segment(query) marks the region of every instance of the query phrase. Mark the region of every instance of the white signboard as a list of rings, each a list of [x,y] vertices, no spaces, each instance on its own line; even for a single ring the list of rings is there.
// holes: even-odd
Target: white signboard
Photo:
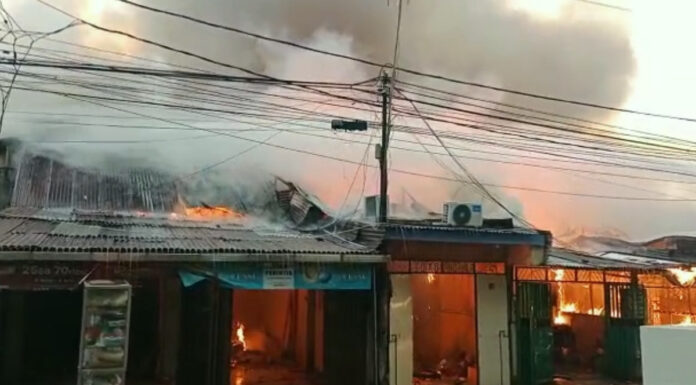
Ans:
[[[263,274],[263,289],[294,289],[294,269],[290,267],[288,268],[268,268],[264,269]]]

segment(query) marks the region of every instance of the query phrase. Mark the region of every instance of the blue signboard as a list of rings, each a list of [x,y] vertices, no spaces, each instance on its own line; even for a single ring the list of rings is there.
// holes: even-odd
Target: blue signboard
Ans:
[[[372,286],[372,269],[370,265],[364,264],[298,264],[294,265],[252,264],[234,264],[212,271],[196,270],[180,271],[179,275],[186,288],[208,278],[217,278],[224,287],[243,289],[299,289],[322,290],[369,290]]]

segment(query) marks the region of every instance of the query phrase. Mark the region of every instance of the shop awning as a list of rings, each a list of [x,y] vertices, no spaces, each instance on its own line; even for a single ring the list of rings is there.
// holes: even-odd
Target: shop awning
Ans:
[[[338,263],[330,264],[276,264],[238,263],[215,269],[203,268],[191,268],[178,270],[183,286],[190,287],[208,279],[217,280],[223,287],[235,289],[249,289],[253,290],[268,289],[298,289],[321,290],[368,290],[372,288],[373,272],[373,266],[366,264],[342,264]]]

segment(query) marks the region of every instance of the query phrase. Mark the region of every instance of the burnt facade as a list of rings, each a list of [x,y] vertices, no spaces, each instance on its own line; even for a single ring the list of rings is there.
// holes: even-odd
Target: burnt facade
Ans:
[[[11,385],[76,383],[83,282],[102,279],[125,280],[133,286],[127,382],[167,384],[237,384],[238,368],[246,366],[247,384],[259,373],[281,374],[287,369],[311,383],[372,384],[383,382],[387,375],[386,357],[380,357],[378,337],[387,338],[382,304],[388,302],[383,269],[386,258],[376,250],[381,232],[361,227],[335,235],[317,228],[298,230],[291,217],[279,218],[274,223],[259,226],[242,211],[232,216],[190,217],[179,209],[181,188],[171,176],[151,170],[118,167],[94,169],[71,166],[56,157],[23,151],[20,146],[6,146],[4,155],[7,177],[1,189],[9,207],[0,212],[0,383]],[[245,324],[251,348],[240,354],[236,325]],[[215,207],[204,207],[203,213],[216,213]]]
[[[515,265],[534,265],[543,263],[551,239],[550,234],[529,229],[490,227],[477,228],[449,226],[433,222],[404,221],[387,224],[383,251],[391,256],[388,265],[392,290],[390,310],[390,385],[405,385],[420,381],[436,381],[447,384],[465,383],[482,385],[514,383],[518,374],[514,359],[515,349],[512,272]]]
[[[280,338],[277,348],[259,349],[261,355],[284,359],[283,364],[303,366],[308,378],[335,378],[336,383],[349,378],[337,373],[352,372],[351,384],[375,382],[374,360],[365,360],[374,353],[375,299],[374,282],[384,258],[372,249],[354,245],[348,248],[330,237],[246,228],[240,225],[181,220],[158,216],[117,216],[94,213],[12,208],[0,214],[0,347],[0,376],[3,384],[50,383],[73,383],[76,365],[82,282],[95,279],[123,279],[134,285],[130,357],[127,378],[134,381],[187,384],[224,384],[230,382],[233,327],[235,323],[253,321],[260,304],[269,316],[248,325],[248,330],[270,341],[275,329],[266,328],[264,323],[270,319],[285,319],[293,330],[293,343]],[[278,274],[294,274],[290,280],[268,280]],[[344,340],[345,331],[352,330],[353,341]],[[352,319],[343,311],[350,308]],[[360,344],[352,344],[360,334]],[[250,300],[255,306],[243,305]]]

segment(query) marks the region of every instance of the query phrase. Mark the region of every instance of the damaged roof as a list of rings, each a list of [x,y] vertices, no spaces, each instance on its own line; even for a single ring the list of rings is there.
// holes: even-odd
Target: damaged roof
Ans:
[[[15,181],[10,205],[17,207],[50,208],[69,207],[82,209],[162,211],[171,212],[177,201],[177,190],[173,177],[148,169],[126,169],[100,170],[75,167],[50,157],[23,151],[17,161]]]
[[[129,213],[86,212],[82,211],[58,211],[24,208],[10,208],[0,212],[0,252],[15,252],[52,253],[51,259],[63,259],[58,253],[80,254],[91,253],[123,254],[130,258],[134,255],[146,255],[139,260],[173,260],[202,261],[207,256],[209,260],[225,260],[225,255],[239,255],[279,257],[303,255],[308,256],[321,256],[322,261],[335,255],[335,261],[343,261],[345,257],[354,256],[353,260],[360,261],[361,256],[378,256],[373,247],[356,242],[357,237],[350,239],[343,235],[321,234],[308,234],[283,229],[264,227],[250,227],[239,223],[198,221],[151,215],[145,216]]]
[[[595,255],[573,250],[558,248],[552,248],[548,254],[548,258],[545,265],[549,266],[560,267],[588,268],[593,269],[649,269],[668,268],[683,265],[683,263],[668,258],[668,252],[655,250],[642,252],[640,254],[636,254],[621,252],[605,252]]]

